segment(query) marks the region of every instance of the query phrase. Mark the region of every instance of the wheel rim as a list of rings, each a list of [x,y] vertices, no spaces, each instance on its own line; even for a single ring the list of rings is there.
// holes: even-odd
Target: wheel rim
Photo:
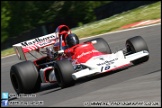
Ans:
[[[127,53],[131,53],[130,54],[134,52],[133,46],[132,48],[131,45],[127,44],[126,43]]]

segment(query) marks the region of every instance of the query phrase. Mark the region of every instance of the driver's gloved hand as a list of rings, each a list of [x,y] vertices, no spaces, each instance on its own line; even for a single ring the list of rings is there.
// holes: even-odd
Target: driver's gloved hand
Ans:
[[[63,54],[64,52],[64,50],[60,50],[56,52],[59,54]]]
[[[58,51],[53,54],[54,58],[58,58],[57,57],[62,55],[63,53],[64,55],[64,50],[60,50]]]

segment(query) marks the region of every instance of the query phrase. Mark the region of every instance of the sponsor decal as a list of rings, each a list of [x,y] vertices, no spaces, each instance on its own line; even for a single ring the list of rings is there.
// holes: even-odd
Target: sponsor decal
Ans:
[[[104,60],[104,58],[99,58],[100,60]]]
[[[101,63],[96,64],[99,66],[103,65],[107,64],[105,65],[110,65],[114,63],[114,61],[118,60],[118,58],[114,58],[114,59],[108,61],[108,60],[105,61]]]
[[[99,52],[96,50],[93,50],[89,51],[84,53],[84,51],[81,55],[77,56],[77,60],[78,59],[85,55],[90,54],[94,52]]]
[[[34,39],[30,41],[27,41],[21,42],[21,45],[26,47],[27,46],[32,45],[39,42],[46,41],[46,42],[50,40],[51,39],[57,38],[56,37],[55,35],[51,35],[47,37],[39,37]]]
[[[44,46],[48,44],[50,44],[55,41],[49,40],[46,41],[37,43],[38,44],[34,44],[37,45],[39,47]]]

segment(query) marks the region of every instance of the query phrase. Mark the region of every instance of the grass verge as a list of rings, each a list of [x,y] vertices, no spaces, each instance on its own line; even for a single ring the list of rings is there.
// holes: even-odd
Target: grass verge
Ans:
[[[1,52],[1,57],[3,57],[13,54],[15,54],[15,52],[13,48],[10,48],[6,49],[2,51]]]
[[[107,32],[119,30],[120,27],[125,25],[140,21],[144,20],[148,20],[161,18],[161,2],[157,2],[149,5],[145,5],[138,8],[121,13],[105,19],[98,21],[86,24],[80,27],[73,29],[72,32],[76,33],[80,37],[85,37],[89,36],[96,35]]]

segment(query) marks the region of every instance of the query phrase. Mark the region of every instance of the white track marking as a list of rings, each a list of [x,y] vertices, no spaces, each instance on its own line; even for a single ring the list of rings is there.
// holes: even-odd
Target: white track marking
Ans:
[[[101,34],[93,36],[83,38],[79,39],[82,40],[90,38],[97,37],[102,35],[111,34],[123,32],[132,30],[139,29],[143,28],[148,27],[159,25],[162,23],[156,23],[158,24],[153,24],[145,26],[132,28],[128,29],[122,30],[111,32]]]

